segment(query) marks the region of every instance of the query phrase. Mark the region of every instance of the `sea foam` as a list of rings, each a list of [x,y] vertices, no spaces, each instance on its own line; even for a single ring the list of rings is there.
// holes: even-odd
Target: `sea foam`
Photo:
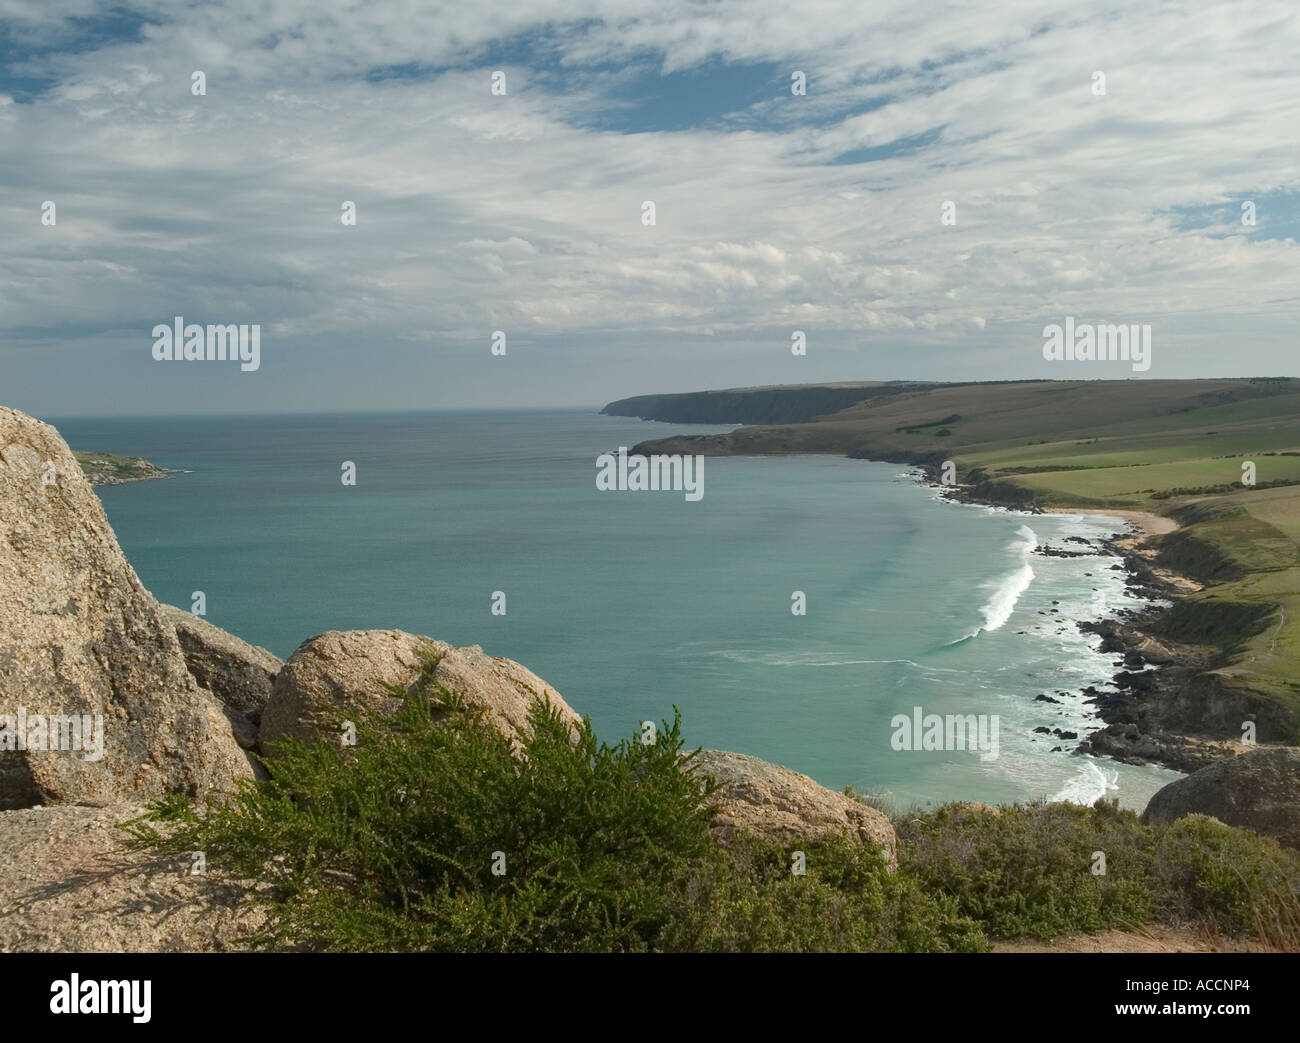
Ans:
[[[1055,795],[1050,798],[1049,802],[1067,802],[1087,806],[1091,806],[1109,792],[1118,789],[1118,772],[1114,770],[1103,771],[1093,759],[1085,759],[1078,774],[1067,782]]]
[[[987,632],[999,629],[1009,620],[1019,599],[1032,582],[1035,574],[1028,558],[1038,544],[1037,534],[1027,526],[1022,525],[1017,530],[1018,540],[1009,546],[1021,556],[1021,564],[1014,570],[999,581],[988,585],[994,590],[989,600],[981,609],[984,621],[982,629]]]

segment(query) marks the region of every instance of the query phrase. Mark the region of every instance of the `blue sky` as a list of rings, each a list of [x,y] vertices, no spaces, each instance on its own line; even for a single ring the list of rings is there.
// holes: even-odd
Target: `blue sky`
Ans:
[[[233,0],[205,3],[0,0],[0,403],[44,415],[300,411],[591,405],[638,393],[784,382],[862,379],[989,379],[1086,375],[1042,359],[1042,327],[1072,314],[1079,321],[1152,324],[1152,377],[1296,374],[1300,286],[1300,10],[1293,4],[1116,3],[1092,10],[1056,0],[987,5],[841,0],[605,0],[459,4]],[[170,366],[151,358],[151,328],[181,315],[193,323],[260,323],[263,366],[254,374],[213,362]],[[807,357],[790,355],[792,331],[807,333]],[[507,333],[505,357],[489,352],[494,330]],[[343,201],[357,203],[357,225],[340,223]],[[207,95],[191,94],[193,71],[206,73]],[[41,224],[43,202],[56,203],[57,224]],[[807,95],[791,94],[792,73],[805,74]],[[1087,376],[1130,378],[1122,364]],[[641,223],[645,200],[656,203],[656,224]],[[1240,223],[1244,201],[1255,203],[1255,225]],[[955,203],[956,225],[941,223],[944,202]],[[506,95],[490,91],[495,72],[505,73]]]

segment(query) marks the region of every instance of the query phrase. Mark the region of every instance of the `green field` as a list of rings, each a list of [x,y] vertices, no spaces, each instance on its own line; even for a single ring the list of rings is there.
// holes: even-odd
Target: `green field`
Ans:
[[[1148,511],[1176,518],[1181,529],[1151,542],[1159,547],[1157,563],[1207,584],[1187,599],[1186,617],[1199,620],[1197,639],[1216,648],[1221,666],[1213,672],[1253,713],[1261,707],[1260,736],[1300,743],[1300,380],[1281,377],[1226,380],[1033,381],[977,384],[871,385],[870,396],[836,413],[795,424],[742,428],[727,435],[664,439],[639,447],[652,452],[690,451],[727,454],[841,452],[860,457],[925,464],[936,473],[946,460],[956,463],[959,479],[977,498],[1027,507],[1113,508]],[[1254,486],[1243,485],[1243,463],[1255,464]],[[795,403],[799,388],[785,389]]]

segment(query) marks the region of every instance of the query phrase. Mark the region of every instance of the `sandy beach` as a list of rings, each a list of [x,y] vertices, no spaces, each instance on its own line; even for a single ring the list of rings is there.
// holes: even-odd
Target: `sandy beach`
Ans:
[[[1141,528],[1144,535],[1162,535],[1175,531],[1178,527],[1177,522],[1168,517],[1144,511],[1088,507],[1072,508],[1050,507],[1044,509],[1044,513],[1090,515],[1095,516],[1118,517],[1135,524]]]

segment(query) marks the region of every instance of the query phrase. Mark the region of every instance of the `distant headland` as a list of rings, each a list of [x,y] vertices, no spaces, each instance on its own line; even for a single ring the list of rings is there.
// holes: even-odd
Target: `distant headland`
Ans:
[[[166,478],[180,472],[159,467],[149,461],[140,458],[108,453],[75,450],[73,454],[90,484],[94,486],[116,485],[142,481]]]

